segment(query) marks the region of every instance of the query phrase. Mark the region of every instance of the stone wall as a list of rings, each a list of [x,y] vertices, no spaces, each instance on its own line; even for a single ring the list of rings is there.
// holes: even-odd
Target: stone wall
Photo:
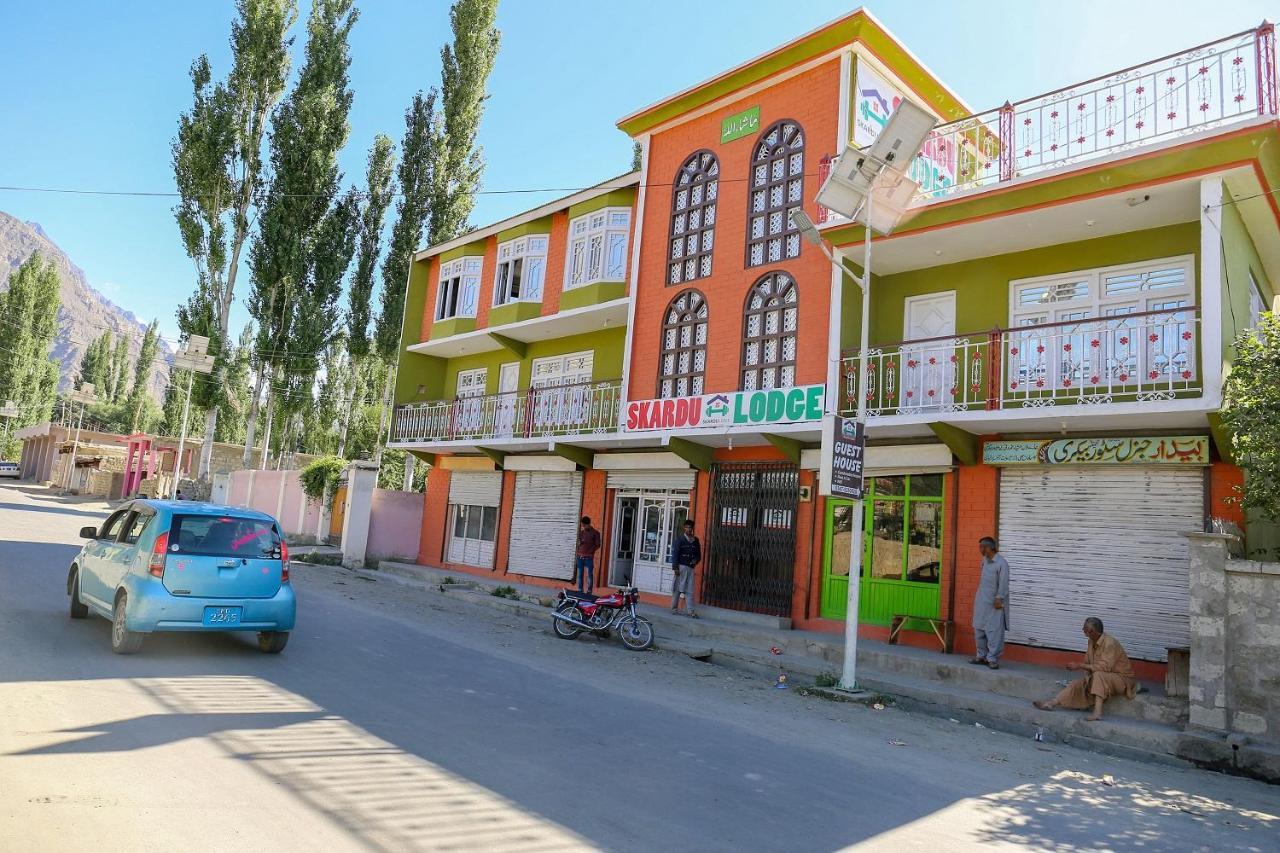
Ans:
[[[1235,559],[1228,557],[1228,536],[1217,534],[1190,534],[1190,618],[1191,626],[1190,724],[1280,745],[1280,563]]]

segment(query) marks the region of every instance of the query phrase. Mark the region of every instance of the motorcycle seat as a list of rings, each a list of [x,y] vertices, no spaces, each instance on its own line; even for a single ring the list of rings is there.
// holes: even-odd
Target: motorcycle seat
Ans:
[[[564,594],[566,598],[579,601],[592,602],[596,601],[600,597],[593,594],[580,592],[575,590],[564,590]]]

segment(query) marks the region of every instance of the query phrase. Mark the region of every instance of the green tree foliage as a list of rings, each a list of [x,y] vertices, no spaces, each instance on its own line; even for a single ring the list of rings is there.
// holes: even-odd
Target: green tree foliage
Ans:
[[[99,394],[107,388],[111,356],[113,348],[112,335],[110,331],[104,331],[102,335],[87,346],[82,357],[75,386],[78,390],[86,382],[91,383]]]
[[[0,449],[0,458],[16,458],[19,443],[11,437],[14,430],[51,419],[60,369],[49,355],[57,333],[57,316],[60,305],[60,278],[54,265],[43,261],[37,252],[10,275],[8,291],[0,295],[0,316],[5,318],[8,331],[0,350],[0,404],[11,399],[20,413],[8,423],[10,437]]]
[[[129,365],[128,352],[128,339],[122,334],[115,341],[115,345],[110,356],[107,387],[105,396],[113,403],[121,403],[127,394]],[[103,389],[99,389],[99,394],[103,394]]]
[[[158,351],[158,322],[153,320],[144,334],[135,368],[132,388],[126,402],[127,409],[131,414],[131,424],[129,432],[135,432],[146,427],[145,419],[148,413],[147,404],[150,400],[149,385]]]
[[[632,158],[631,167],[631,171],[637,171],[641,169],[643,164],[643,147],[641,142],[637,140],[633,142]]]
[[[168,384],[164,398],[158,430],[168,436],[176,436],[180,433],[187,394],[189,371],[175,368],[170,371]],[[195,402],[196,390],[194,386],[201,376],[197,374],[191,377],[193,388],[193,401],[189,416],[188,433],[193,436],[202,436],[204,410]]]
[[[233,67],[226,81],[214,84],[208,58],[202,55],[192,64],[193,106],[180,117],[178,134],[171,147],[174,173],[181,200],[174,211],[186,251],[196,264],[197,290],[177,314],[182,332],[208,336],[215,363],[214,381],[199,384],[202,407],[206,410],[205,445],[201,455],[200,474],[207,474],[218,413],[222,408],[226,359],[224,351],[242,248],[251,231],[251,206],[261,189],[262,149],[269,118],[284,92],[290,64],[288,32],[297,18],[296,0],[238,0],[231,36]]]
[[[353,358],[363,358],[370,353],[369,329],[375,272],[380,253],[384,219],[393,195],[393,172],[395,164],[395,145],[389,137],[381,134],[376,136],[368,157],[364,203],[361,208],[356,270],[350,285],[347,325],[348,350]]]
[[[319,503],[335,493],[340,481],[341,474],[346,469],[347,461],[335,456],[324,456],[312,462],[300,471],[300,484],[303,492],[311,502]]]
[[[429,227],[429,243],[433,245],[452,239],[465,231],[484,165],[482,149],[475,143],[484,107],[486,85],[499,49],[500,33],[495,27],[497,0],[456,0],[450,10],[453,44],[442,47],[441,105],[443,121],[434,129],[440,165],[434,170]]]
[[[403,490],[405,459],[407,455],[406,451],[395,449],[388,449],[383,452],[379,466],[377,487],[398,491]],[[412,486],[411,491],[420,493],[425,491],[426,480],[428,472],[427,466],[418,463],[414,469]]]
[[[238,342],[227,361],[227,368],[224,374],[225,387],[220,404],[221,408],[218,418],[215,441],[238,444],[244,442],[246,434],[246,417],[249,409],[251,391],[250,384],[253,367],[253,352],[254,328],[251,322],[242,329]]]
[[[342,176],[336,161],[349,135],[348,115],[353,96],[348,86],[349,34],[358,16],[352,0],[315,0],[308,20],[305,59],[297,83],[273,118],[271,136],[271,177],[250,258],[253,286],[248,307],[258,326],[257,353],[273,401],[267,409],[267,442],[277,409],[285,418],[285,427],[292,430],[317,372],[320,354],[336,328],[341,284],[352,255],[358,201],[354,192],[337,197]],[[248,457],[256,428],[256,413],[251,411],[245,450]]]
[[[1244,508],[1255,511],[1268,522],[1280,521],[1280,316],[1266,312],[1258,327],[1242,334],[1235,343],[1235,355],[1224,389],[1222,420],[1231,435],[1235,458],[1245,473],[1245,486],[1242,502]]]

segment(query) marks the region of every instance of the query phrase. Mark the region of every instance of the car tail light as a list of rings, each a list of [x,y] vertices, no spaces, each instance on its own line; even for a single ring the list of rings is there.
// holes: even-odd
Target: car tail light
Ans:
[[[168,530],[159,534],[155,540],[148,565],[148,569],[150,574],[156,577],[163,577],[166,563],[168,544]]]
[[[281,582],[285,583],[289,582],[289,555],[287,543],[282,539],[280,545],[282,566],[281,577]]]

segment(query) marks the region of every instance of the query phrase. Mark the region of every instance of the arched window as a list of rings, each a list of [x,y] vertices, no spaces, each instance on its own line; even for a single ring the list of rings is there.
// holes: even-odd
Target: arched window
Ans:
[[[666,398],[703,394],[708,328],[708,306],[702,293],[694,289],[686,289],[671,300],[665,313],[658,376],[658,397]]]
[[[750,289],[745,301],[741,390],[752,390],[794,386],[795,382],[798,318],[798,292],[794,281],[786,272],[776,271],[762,276]]]
[[[694,153],[680,168],[674,181],[669,248],[668,284],[678,284],[707,276],[711,273],[719,168],[718,160],[711,152],[703,150]]]
[[[804,134],[799,124],[792,120],[782,120],[768,127],[758,139],[752,153],[748,213],[746,265],[752,267],[796,257],[800,255],[800,235],[790,220],[791,211],[800,208],[803,199],[804,167]]]

